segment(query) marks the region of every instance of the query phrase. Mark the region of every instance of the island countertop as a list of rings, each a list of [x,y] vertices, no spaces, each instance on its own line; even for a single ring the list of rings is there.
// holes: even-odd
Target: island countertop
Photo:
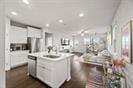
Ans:
[[[57,61],[62,60],[68,57],[74,56],[74,54],[66,53],[60,53],[59,51],[57,55],[55,52],[49,54],[46,52],[39,52],[37,53],[31,53],[27,55],[38,57],[36,58],[39,58],[52,61]],[[58,58],[54,58],[44,57],[44,55],[55,55],[60,56]]]

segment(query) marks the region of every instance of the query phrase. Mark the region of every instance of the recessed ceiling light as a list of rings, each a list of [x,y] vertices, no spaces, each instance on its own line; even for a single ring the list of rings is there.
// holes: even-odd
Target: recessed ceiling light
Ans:
[[[23,0],[24,3],[28,5],[30,4],[28,0]]]
[[[14,11],[12,11],[11,14],[17,16],[18,14]]]
[[[61,19],[58,21],[61,23],[63,23],[63,20]]]
[[[85,14],[81,13],[80,12],[79,17],[83,17],[84,15]]]
[[[46,27],[49,27],[50,25],[51,24],[46,24]]]
[[[85,33],[88,33],[88,31],[85,31]]]
[[[82,33],[81,32],[81,36],[84,36],[86,34]]]

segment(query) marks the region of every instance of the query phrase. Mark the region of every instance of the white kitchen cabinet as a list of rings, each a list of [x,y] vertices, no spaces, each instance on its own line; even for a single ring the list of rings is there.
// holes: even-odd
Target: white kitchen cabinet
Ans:
[[[10,58],[11,64],[11,68],[22,65],[26,63],[27,63],[28,57],[27,57],[29,53],[29,51],[27,50],[23,51],[14,51],[10,53]]]
[[[28,37],[41,38],[41,29],[31,28],[33,27],[28,27]]]
[[[41,80],[45,82],[49,85],[52,85],[52,72],[45,67],[41,65],[38,65],[37,70],[38,72],[37,77]]]
[[[27,43],[27,30],[28,29],[19,27],[13,26],[11,26],[10,33],[10,43]]]
[[[24,50],[26,51],[22,51],[21,55],[22,53],[22,57],[23,61],[27,63],[28,62],[28,58],[29,50]]]
[[[69,61],[70,58],[66,57],[69,59],[65,59],[58,61],[53,61],[45,60],[41,58],[37,58],[37,78],[49,85],[50,87],[55,88],[59,88],[61,84],[62,85],[65,81],[66,80],[67,80],[71,77],[67,77],[70,76],[70,73],[68,75],[68,71],[70,72],[70,69],[68,69],[68,63],[70,66],[70,61],[69,63],[70,59]]]

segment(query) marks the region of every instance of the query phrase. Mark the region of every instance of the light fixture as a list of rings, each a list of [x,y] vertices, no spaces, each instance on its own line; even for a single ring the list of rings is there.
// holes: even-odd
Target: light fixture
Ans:
[[[88,33],[88,31],[85,31],[85,33]]]
[[[61,19],[58,21],[61,23],[63,23],[63,20]]]
[[[85,36],[85,34],[88,34],[88,31],[81,31],[80,34],[81,36]]]
[[[17,16],[18,14],[14,11],[12,11],[11,14]]]
[[[83,33],[81,33],[82,38],[85,34]]]
[[[23,0],[23,4],[24,3],[28,5],[31,3],[27,0]]]
[[[46,24],[46,27],[49,27],[50,25],[51,24]]]
[[[85,14],[81,13],[80,12],[79,17],[83,17],[84,15]]]

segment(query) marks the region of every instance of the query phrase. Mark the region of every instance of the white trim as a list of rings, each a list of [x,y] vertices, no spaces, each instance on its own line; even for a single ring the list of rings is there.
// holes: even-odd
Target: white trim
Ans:
[[[4,31],[5,33],[4,22],[4,17],[5,19],[4,14],[4,0],[0,0],[0,88],[5,88],[5,51],[4,53],[5,49],[5,36],[4,38],[5,34]]]

